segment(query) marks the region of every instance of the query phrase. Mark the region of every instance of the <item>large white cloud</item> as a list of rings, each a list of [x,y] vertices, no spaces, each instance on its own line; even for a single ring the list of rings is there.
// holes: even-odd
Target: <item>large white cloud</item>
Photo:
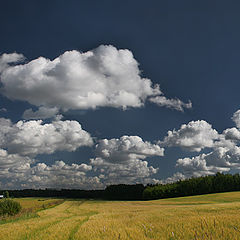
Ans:
[[[13,65],[8,65],[9,62],[19,61],[24,57],[20,54],[3,54],[0,58],[0,64],[1,82],[3,86],[1,92],[10,99],[14,99],[26,101],[37,106],[42,106],[50,108],[56,107],[63,110],[74,109],[86,109],[107,106],[121,108],[134,107],[138,107],[142,106],[148,97],[152,97],[151,101],[163,106],[172,107],[178,110],[182,111],[183,107],[191,108],[190,104],[184,104],[179,100],[174,100],[174,104],[171,100],[165,99],[157,84],[153,86],[151,80],[146,78],[141,78],[141,71],[139,70],[138,63],[134,58],[132,52],[126,49],[119,50],[112,46],[102,45],[95,49],[84,53],[79,52],[75,50],[66,52],[52,61],[43,57],[40,57],[27,63]],[[166,100],[160,103],[158,98],[153,97],[159,95]]]
[[[168,136],[165,137],[163,142],[159,142],[160,145],[167,146],[173,146],[180,147],[186,150],[191,151],[196,151],[198,152],[207,147],[210,148],[214,146],[216,140],[219,140],[220,136],[216,130],[212,128],[210,124],[203,120],[200,120],[196,121],[192,121],[187,124],[182,124],[179,130],[168,131]]]
[[[50,154],[56,151],[75,151],[78,147],[85,146],[92,146],[93,141],[89,133],[82,129],[81,125],[76,121],[72,121],[68,120],[64,121],[54,121],[51,123],[45,124],[40,120],[24,121],[20,121],[14,124],[8,119],[0,118],[0,147],[8,150],[9,153],[15,153],[19,154],[23,156],[34,156],[38,154],[44,154],[42,153]]]

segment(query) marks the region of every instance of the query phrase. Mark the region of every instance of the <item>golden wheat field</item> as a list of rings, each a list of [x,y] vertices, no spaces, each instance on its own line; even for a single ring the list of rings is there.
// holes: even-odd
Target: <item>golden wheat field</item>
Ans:
[[[217,239],[236,240],[240,240],[240,192],[232,192],[230,193],[224,193],[180,198],[149,201],[106,201],[84,200],[67,200],[54,207],[39,211],[34,215],[27,217],[23,216],[8,222],[0,222],[0,240],[31,240],[99,240],[126,239],[135,240],[154,239],[158,240],[175,239],[181,240],[186,239],[208,239],[217,240]],[[41,204],[53,201],[52,199],[28,199],[15,199],[22,203],[23,209],[34,208],[39,209]]]

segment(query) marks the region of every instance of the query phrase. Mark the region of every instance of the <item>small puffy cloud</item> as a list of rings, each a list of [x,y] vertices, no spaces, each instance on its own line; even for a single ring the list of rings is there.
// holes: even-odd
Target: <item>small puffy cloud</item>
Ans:
[[[109,45],[101,45],[95,49],[82,53],[75,50],[71,51],[67,51],[53,60],[40,57],[29,62],[21,64],[9,65],[10,62],[16,62],[22,60],[23,56],[19,54],[3,54],[0,58],[0,68],[2,88],[0,92],[10,99],[26,101],[33,105],[41,107],[51,108],[55,107],[61,110],[66,111],[70,109],[94,109],[98,107],[112,107],[125,109],[131,107],[140,107],[144,105],[146,99],[150,98],[150,101],[155,103],[160,106],[169,107],[181,111],[185,108],[191,108],[191,102],[184,103],[178,99],[167,99],[161,91],[158,84],[153,85],[150,79],[142,77],[138,62],[135,59],[131,51],[124,49],[117,49],[113,46]],[[27,110],[24,115],[36,116],[38,113],[34,114],[31,110]]]
[[[207,161],[206,161],[205,157],[208,157],[204,154],[200,155],[195,157],[189,158],[178,159],[177,164],[176,166],[180,169],[184,177],[185,176],[186,178],[193,177],[198,177],[206,175],[212,175],[218,172],[227,171],[231,170],[230,169],[229,167],[225,166],[226,167],[222,167],[211,165],[207,165]]]
[[[230,129],[226,129],[223,131],[223,135],[224,135],[226,140],[228,140],[239,141],[240,139],[240,133],[239,129],[235,128],[228,128]]]
[[[56,161],[52,166],[48,166],[44,163],[39,163],[35,166],[31,168],[31,174],[34,176],[43,177],[47,177],[50,179],[47,181],[51,181],[52,177],[61,176],[69,177],[70,178],[74,176],[76,177],[83,176],[89,171],[92,170],[92,166],[85,164],[73,164],[69,165],[62,161]]]
[[[164,149],[157,145],[153,144],[149,142],[145,142],[138,136],[123,136],[119,139],[109,139],[111,140],[106,139],[100,140],[98,144],[96,146],[96,155],[110,162],[118,162],[116,163],[129,161],[131,159],[144,159],[149,156],[163,156],[164,154]]]
[[[240,110],[237,110],[233,115],[232,119],[235,123],[238,128],[240,128]]]
[[[180,180],[183,180],[187,178],[184,174],[180,172],[178,172],[174,173],[171,177],[169,177],[163,180],[160,180],[159,183],[163,184],[167,183],[171,183],[176,182]]]
[[[196,121],[192,121],[187,124],[182,124],[179,130],[168,131],[168,136],[165,137],[163,142],[159,142],[160,145],[167,146],[173,146],[180,147],[186,150],[191,151],[196,151],[198,152],[207,147],[210,148],[214,146],[216,140],[218,140],[220,136],[216,130],[212,128],[210,124],[203,120],[200,120]]]
[[[106,139],[100,140],[96,147],[96,153],[97,157],[90,160],[91,164],[93,167],[94,171],[97,171],[103,174],[102,180],[105,184],[120,183],[134,183],[138,182],[145,183],[146,181],[150,182],[150,175],[157,173],[158,169],[152,166],[148,166],[148,162],[144,161],[147,157],[156,156],[164,156],[164,149],[156,145],[149,142],[144,142],[140,137],[136,136],[123,136],[119,139]]]
[[[58,114],[58,108],[54,107],[50,108],[46,107],[41,107],[36,111],[34,112],[32,109],[28,109],[24,111],[23,116],[23,118],[27,120],[32,119],[46,119],[54,117]]]
[[[136,182],[143,183],[148,183],[150,182],[149,177],[152,175],[157,173],[158,169],[159,168],[155,168],[152,166],[148,166],[148,162],[137,159],[129,159],[129,161],[125,162],[109,162],[104,159],[98,157],[94,159],[90,159],[90,162],[93,167],[93,170],[96,171],[100,172],[102,176],[102,181],[104,185],[113,184],[118,184],[122,183],[129,184],[135,184]]]
[[[168,108],[175,109],[175,110],[183,112],[185,107],[186,108],[188,109],[192,108],[192,104],[190,100],[188,103],[185,103],[178,99],[168,99],[164,96],[154,96],[156,97],[152,97],[148,100],[160,106],[163,106]]]
[[[40,120],[24,121],[20,121],[15,124],[12,123],[9,119],[1,118],[0,121],[1,126],[0,131],[0,147],[7,149],[9,153],[16,153],[23,156],[33,156],[44,153],[49,154],[53,153],[56,151],[74,151],[78,148],[82,146],[92,146],[93,141],[89,133],[82,129],[81,125],[76,121],[69,121],[71,120],[63,121],[54,121],[51,123],[45,124]]]

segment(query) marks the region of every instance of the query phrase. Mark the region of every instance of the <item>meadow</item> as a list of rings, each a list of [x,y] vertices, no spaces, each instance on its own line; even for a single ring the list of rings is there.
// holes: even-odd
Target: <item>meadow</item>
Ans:
[[[35,215],[27,217],[22,216],[12,221],[0,221],[0,239],[5,240],[26,240],[30,239],[39,240],[102,240],[123,239],[138,240],[151,239],[162,240],[205,239],[213,239],[211,240],[224,239],[229,240],[240,239],[240,192],[231,192],[227,193],[212,194],[188,197],[165,199],[150,201],[107,201],[85,200],[66,200],[56,206],[44,209],[41,205],[57,201],[52,199],[38,199],[34,198],[20,199],[14,199],[21,203],[24,209],[32,208],[36,209]]]

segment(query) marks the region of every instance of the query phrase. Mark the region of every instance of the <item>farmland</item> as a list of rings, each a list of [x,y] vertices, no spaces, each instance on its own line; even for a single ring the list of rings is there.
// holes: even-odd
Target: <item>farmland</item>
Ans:
[[[240,239],[240,192],[230,192],[197,196],[149,201],[106,201],[84,200],[67,200],[53,207],[44,209],[42,204],[52,203],[57,200],[49,199],[37,199],[33,198],[23,199],[15,199],[23,205],[23,211],[30,208],[36,209],[36,213],[29,217],[20,217],[12,221],[6,222],[0,221],[0,238],[8,240],[14,239],[23,240],[33,239],[66,240],[75,240],[125,239],[135,240],[144,239],[170,239],[168,240],[183,239]]]

